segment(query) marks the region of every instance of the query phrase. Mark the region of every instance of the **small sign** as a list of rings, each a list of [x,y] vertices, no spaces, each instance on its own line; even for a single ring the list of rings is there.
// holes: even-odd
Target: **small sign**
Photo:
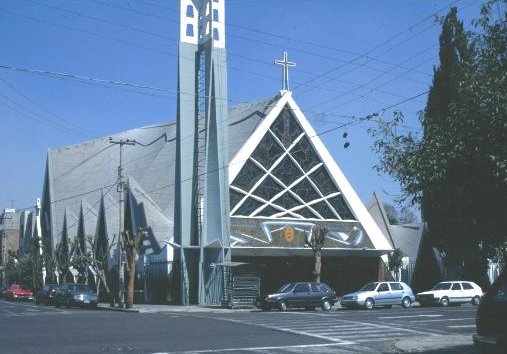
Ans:
[[[295,237],[295,232],[294,228],[290,226],[286,226],[284,229],[283,233],[284,233],[285,240],[290,243],[293,242],[293,241]]]

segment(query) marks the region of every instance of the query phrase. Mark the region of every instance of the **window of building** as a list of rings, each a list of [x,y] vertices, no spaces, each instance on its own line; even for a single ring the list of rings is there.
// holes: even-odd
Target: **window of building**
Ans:
[[[187,24],[186,27],[186,36],[191,37],[195,36],[194,35],[194,29],[192,24]]]
[[[217,41],[220,40],[219,32],[217,28],[213,28],[213,39]]]
[[[219,14],[217,9],[213,9],[213,18],[212,16],[213,21],[218,22],[219,22]]]
[[[186,17],[191,18],[195,17],[194,16],[194,10],[192,5],[187,5],[186,12]]]

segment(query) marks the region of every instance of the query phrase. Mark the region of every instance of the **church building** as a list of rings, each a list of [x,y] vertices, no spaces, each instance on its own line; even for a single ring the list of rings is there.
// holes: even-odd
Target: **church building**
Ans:
[[[307,245],[316,229],[327,229],[322,251],[322,279],[340,294],[351,291],[368,281],[376,280],[383,273],[381,257],[392,250],[392,246],[374,221],[349,182],[293,98],[289,84],[287,54],[277,63],[283,66],[282,90],[268,98],[228,107],[225,40],[225,0],[181,0],[178,82],[178,104],[176,121],[148,126],[48,151],[41,215],[43,237],[53,250],[60,244],[77,240],[90,251],[99,244],[109,244],[123,230],[147,230],[139,250],[135,287],[140,295],[139,301],[209,304],[230,304],[240,294],[236,290],[244,286],[262,293],[272,291],[287,281],[308,281],[314,278],[314,253]],[[111,272],[119,277],[120,243],[109,246]],[[92,237],[95,246],[85,244]]]

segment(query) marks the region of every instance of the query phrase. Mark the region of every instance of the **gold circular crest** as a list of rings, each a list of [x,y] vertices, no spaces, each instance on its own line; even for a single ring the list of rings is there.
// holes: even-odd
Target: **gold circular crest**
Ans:
[[[289,243],[293,241],[295,237],[295,232],[294,228],[290,226],[286,226],[284,229],[284,236],[287,242],[289,242]]]

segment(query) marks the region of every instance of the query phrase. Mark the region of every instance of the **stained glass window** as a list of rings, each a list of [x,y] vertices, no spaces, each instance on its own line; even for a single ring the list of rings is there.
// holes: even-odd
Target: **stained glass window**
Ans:
[[[283,190],[283,189],[272,177],[268,175],[258,187],[254,190],[253,194],[262,198],[268,201]]]
[[[281,112],[259,143],[232,183],[237,189],[231,188],[230,197],[231,209],[238,208],[232,215],[256,216],[260,217],[295,218],[356,220],[332,177],[327,170],[312,144],[311,140],[305,135],[299,123],[287,105]],[[296,185],[291,187],[290,191],[284,191],[298,179],[302,179]],[[273,168],[274,163],[284,155],[283,159]],[[282,196],[272,199],[283,192]],[[253,196],[245,199],[246,194]],[[260,180],[260,185],[253,189]],[[252,214],[258,209],[257,215]],[[293,148],[287,149],[294,144]],[[309,173],[312,169],[316,171]]]
[[[230,189],[230,206],[231,210],[239,203],[244,196],[244,195],[232,189]]]
[[[270,205],[268,205],[259,212],[256,216],[270,217],[275,214],[281,212],[282,210],[277,209],[273,207]]]
[[[280,163],[273,171],[273,175],[274,175],[283,182],[287,186],[294,182],[297,179],[302,176],[302,173],[289,156],[286,156]]]
[[[320,160],[309,140],[306,136],[303,136],[293,149],[291,150],[291,154],[303,169],[305,172],[309,170],[320,162]]]
[[[291,111],[289,107],[285,106],[282,110],[278,118],[274,122],[270,128],[282,143],[285,148],[288,148],[293,142],[302,132],[302,130],[296,120],[293,116]]]
[[[237,176],[232,183],[235,186],[245,191],[249,191],[258,180],[264,173],[256,164],[249,160],[244,164],[244,165],[240,172]]]
[[[342,220],[356,220],[350,209],[347,205],[342,195],[338,195],[329,199],[329,202],[337,212]]]
[[[288,192],[278,198],[272,203],[274,203],[280,206],[285,209],[290,209],[299,205],[300,205],[300,202],[293,196]]]
[[[294,192],[305,202],[308,203],[316,199],[321,198],[321,196],[316,192],[314,188],[309,181],[305,178],[299,183],[291,189]]]
[[[319,218],[308,208],[303,208],[295,211],[293,212],[300,215],[304,218],[312,219]]]
[[[272,165],[283,153],[283,149],[276,141],[270,133],[267,133],[263,138],[257,147],[252,154],[252,158],[253,158],[261,164],[268,170]]]
[[[263,205],[264,204],[252,198],[249,198],[245,201],[244,201],[240,208],[236,211],[235,215],[239,215],[248,216],[254,212],[257,209]]]
[[[323,201],[310,205],[315,210],[325,219],[336,219],[336,215],[332,212],[328,205]]]
[[[311,178],[315,184],[319,189],[323,195],[328,195],[332,193],[338,192],[338,190],[328,173],[324,166],[322,166],[311,174]]]

